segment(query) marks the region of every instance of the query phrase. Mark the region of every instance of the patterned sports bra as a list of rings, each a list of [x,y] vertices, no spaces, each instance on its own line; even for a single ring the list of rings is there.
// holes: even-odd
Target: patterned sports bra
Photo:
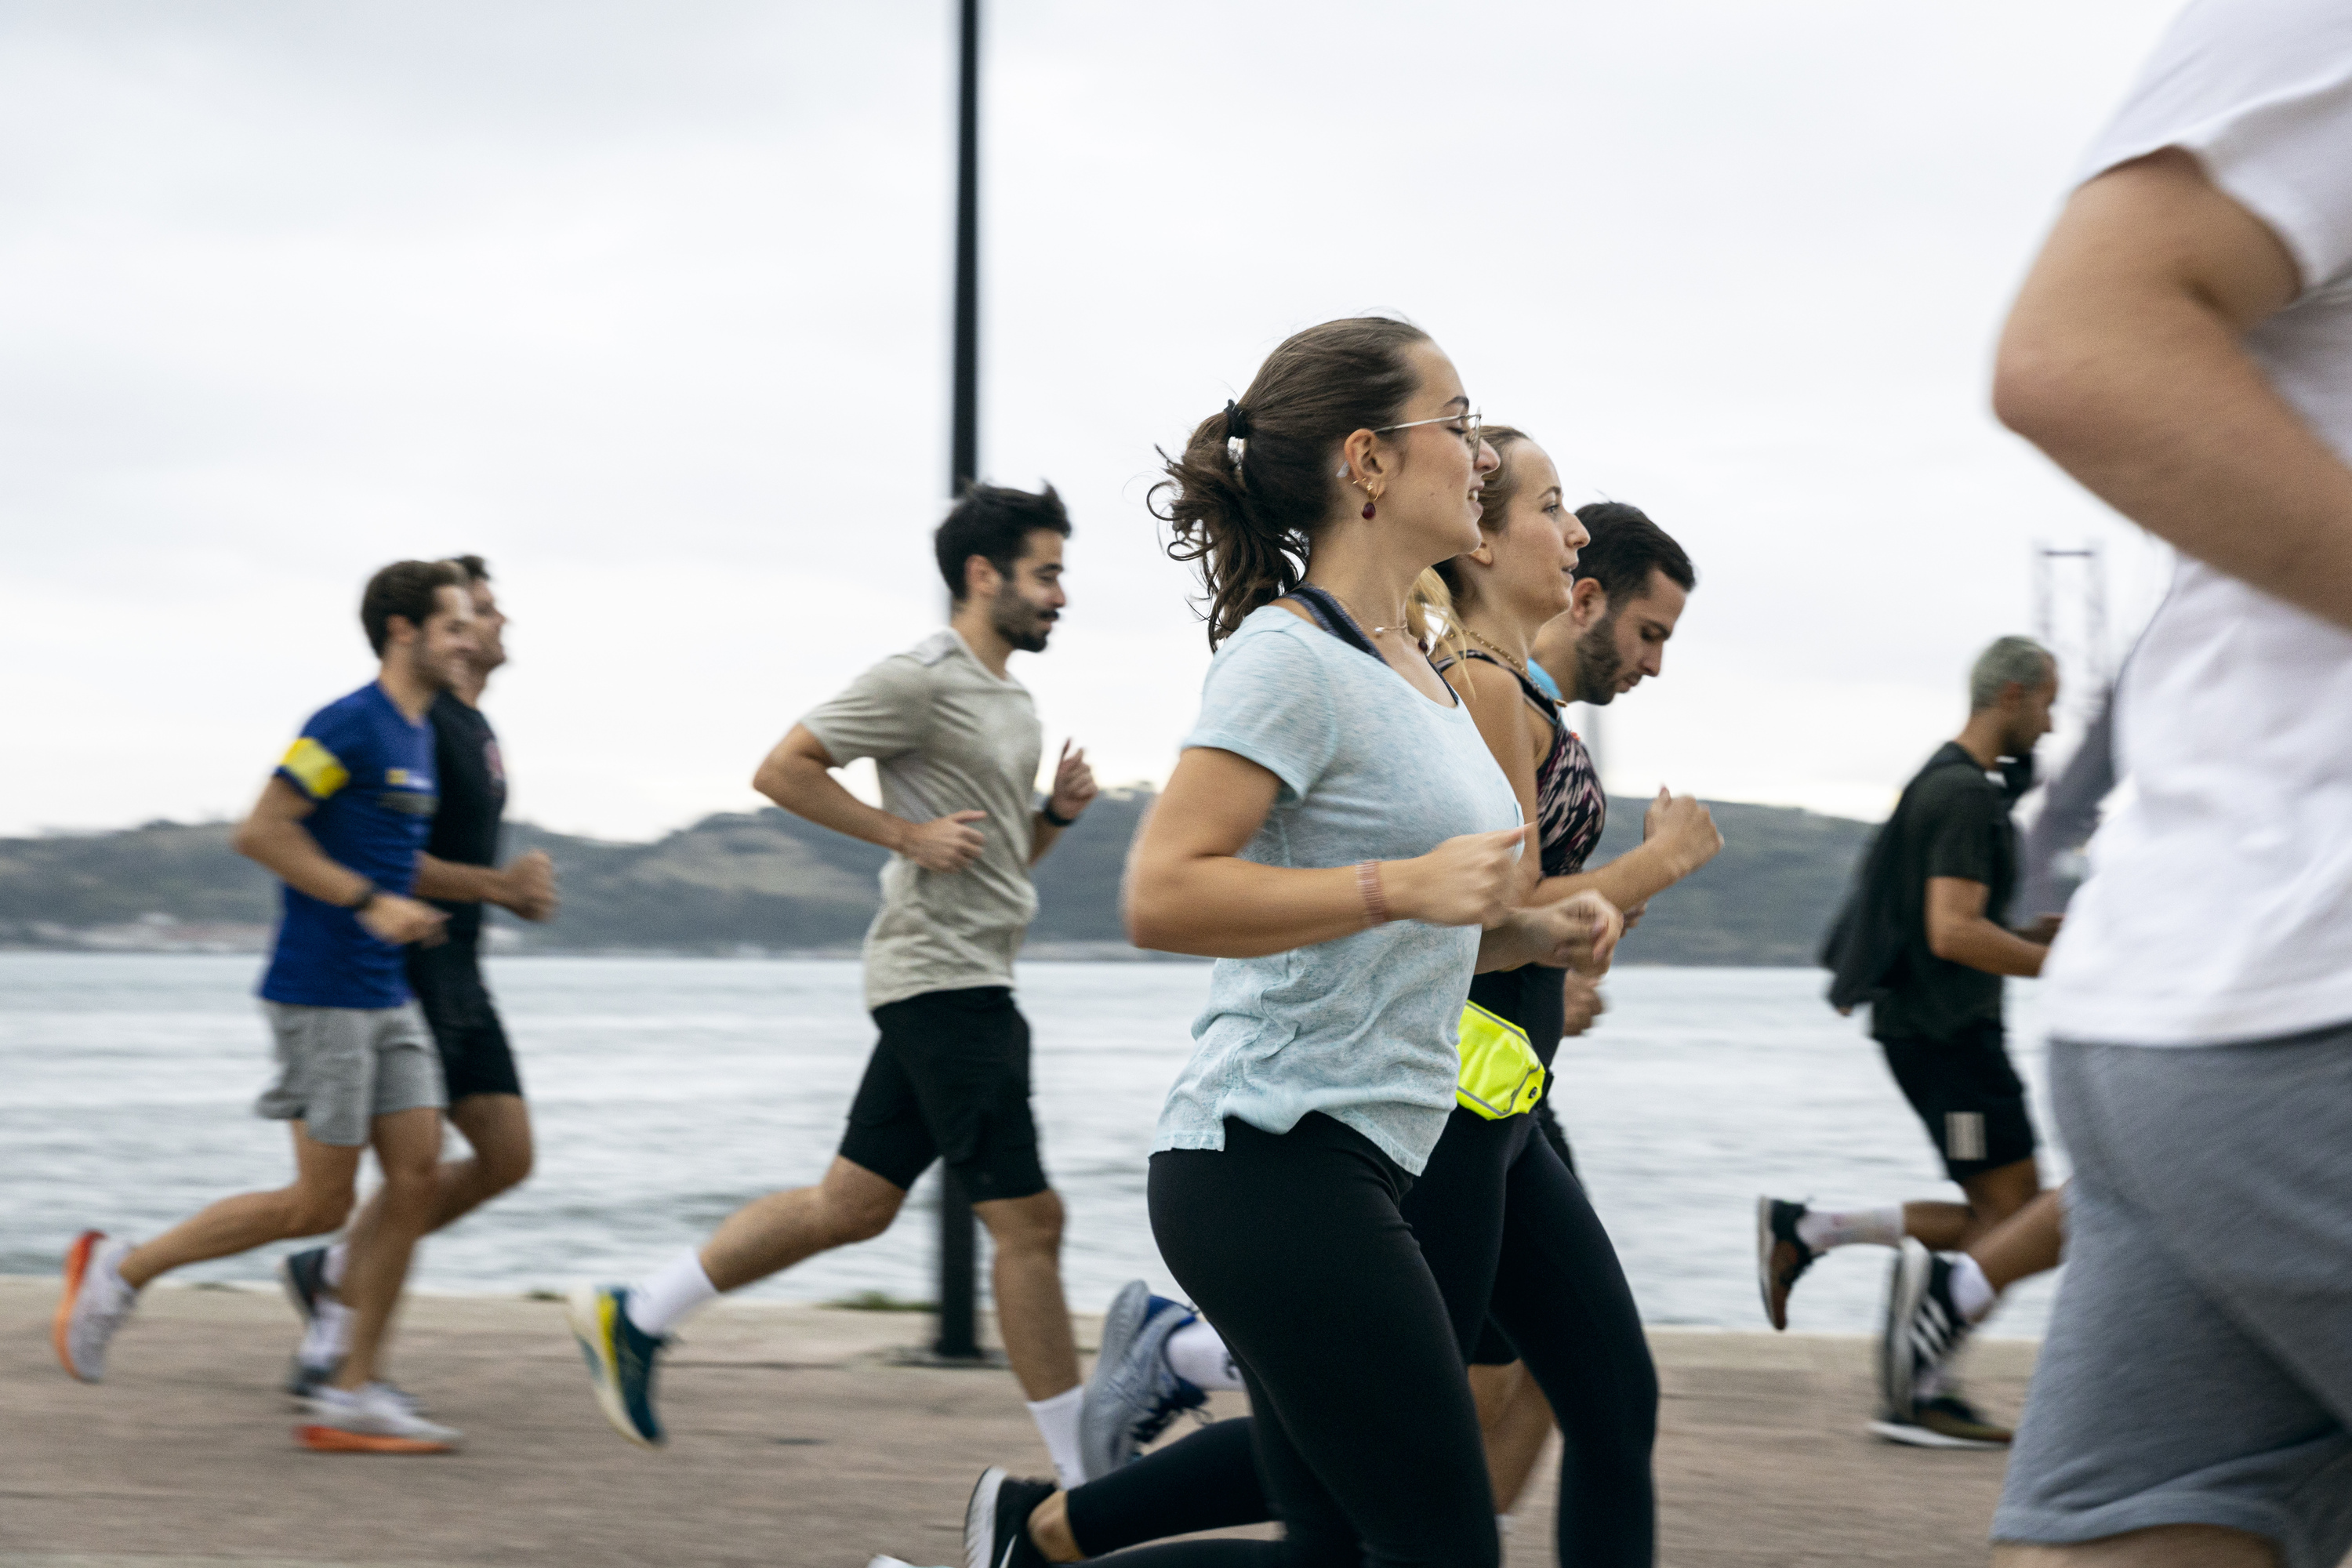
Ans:
[[[1580,873],[1601,836],[1606,817],[1606,798],[1590,753],[1579,736],[1566,727],[1554,700],[1526,676],[1489,654],[1472,648],[1465,656],[1490,663],[1512,675],[1553,732],[1554,742],[1537,769],[1537,808],[1543,874],[1549,878]],[[1449,658],[1436,665],[1442,673],[1455,661]]]

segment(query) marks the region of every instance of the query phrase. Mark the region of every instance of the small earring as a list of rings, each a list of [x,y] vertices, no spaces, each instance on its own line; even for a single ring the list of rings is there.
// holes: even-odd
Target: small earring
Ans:
[[[1376,509],[1373,500],[1368,500],[1361,510],[1360,516],[1367,521],[1372,521],[1376,514]]]

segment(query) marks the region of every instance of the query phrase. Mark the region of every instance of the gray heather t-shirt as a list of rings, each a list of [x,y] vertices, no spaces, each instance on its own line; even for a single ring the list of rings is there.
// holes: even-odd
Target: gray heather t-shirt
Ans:
[[[866,1002],[869,1009],[929,992],[1013,984],[1014,957],[1037,905],[1028,869],[1033,846],[1034,786],[1042,750],[1042,729],[1025,687],[991,673],[953,629],[943,629],[905,653],[885,659],[801,721],[838,764],[870,756],[877,764],[885,811],[919,824],[959,811],[981,810],[984,847],[977,860],[959,873],[932,873],[895,854],[881,872],[882,906],[868,931],[864,947]]]
[[[1207,1005],[1192,1027],[1197,1048],[1171,1089],[1160,1120],[1154,1149],[1221,1150],[1226,1116],[1278,1135],[1318,1110],[1360,1131],[1412,1174],[1422,1172],[1453,1108],[1459,1065],[1456,1026],[1475,970],[1480,931],[1398,921],[1324,943],[1259,958],[1218,960]],[[1521,821],[1515,794],[1465,709],[1427,700],[1385,664],[1277,606],[1255,612],[1223,647],[1207,672],[1199,722],[1183,745],[1226,750],[1265,767],[1281,781],[1276,804],[1241,858],[1275,867],[1325,868],[1420,857],[1450,837],[1509,828]]]

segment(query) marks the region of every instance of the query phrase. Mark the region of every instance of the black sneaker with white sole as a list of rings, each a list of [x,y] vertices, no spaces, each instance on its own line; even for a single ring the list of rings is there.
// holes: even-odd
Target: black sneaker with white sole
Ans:
[[[1918,1426],[1922,1387],[1962,1346],[1972,1328],[1956,1306],[1951,1292],[1952,1264],[1915,1238],[1906,1237],[1898,1250],[1891,1275],[1880,1359],[1881,1392],[1887,1420],[1900,1426]]]
[[[1037,1506],[1059,1489],[1053,1482],[1010,1477],[1003,1468],[992,1466],[982,1473],[968,1501],[965,1526],[965,1568],[1048,1568],[1049,1562],[1027,1534],[1027,1520]]]
[[[2011,1445],[2013,1431],[1984,1416],[1958,1394],[1946,1393],[1930,1399],[1916,1401],[1913,1422],[1901,1424],[1885,1418],[1872,1422],[1870,1431],[1885,1440],[1908,1446],[1935,1448],[1983,1450],[2006,1448]]]

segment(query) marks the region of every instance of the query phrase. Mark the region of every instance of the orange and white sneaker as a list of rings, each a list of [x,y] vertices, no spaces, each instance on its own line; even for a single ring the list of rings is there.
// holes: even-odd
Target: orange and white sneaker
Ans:
[[[136,1308],[137,1293],[121,1281],[118,1269],[121,1260],[131,1249],[129,1244],[91,1229],[78,1237],[65,1256],[63,1289],[53,1321],[53,1343],[65,1370],[78,1380],[94,1384],[103,1380],[106,1352],[110,1340]]]
[[[328,1385],[319,1388],[308,1400],[311,1421],[294,1429],[297,1441],[304,1447],[321,1452],[430,1454],[456,1451],[463,1437],[459,1431],[425,1419],[416,1413],[414,1402],[382,1382],[372,1382],[352,1392]]]

